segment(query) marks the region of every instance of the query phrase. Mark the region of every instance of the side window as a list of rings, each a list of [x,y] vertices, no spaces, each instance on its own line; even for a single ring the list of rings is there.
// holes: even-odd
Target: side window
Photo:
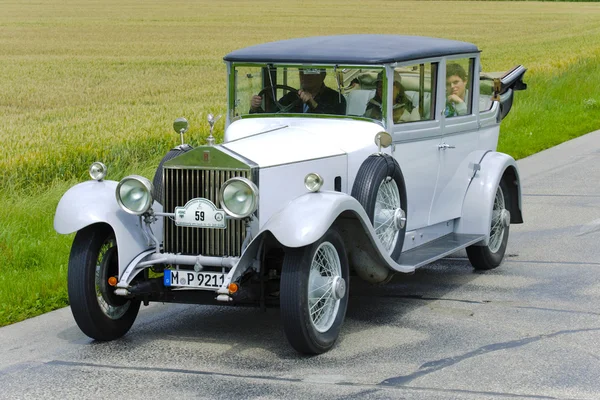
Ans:
[[[494,83],[493,78],[481,72],[480,77],[480,81],[479,112],[481,113],[490,110],[492,105],[493,89]]]
[[[346,115],[367,117],[379,121],[383,119],[382,106],[382,78],[384,70],[380,68],[376,69],[369,69],[361,68],[359,69],[347,69],[342,71],[343,75],[339,82],[343,85],[342,92],[346,98],[347,106]]]
[[[471,114],[472,112],[472,95],[470,88],[472,87],[474,59],[459,59],[455,60],[448,60],[446,67],[446,102],[444,114],[447,118]]]
[[[393,92],[392,96],[393,102],[393,119],[395,124],[429,120],[435,119],[435,92],[437,77],[437,63],[424,63],[414,65],[395,68],[394,73]]]

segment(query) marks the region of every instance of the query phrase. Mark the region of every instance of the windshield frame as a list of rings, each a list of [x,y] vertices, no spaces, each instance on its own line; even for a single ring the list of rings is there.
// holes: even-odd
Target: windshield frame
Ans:
[[[386,70],[387,65],[381,64],[312,64],[301,63],[241,62],[226,62],[228,75],[227,84],[228,89],[227,108],[227,125],[239,119],[256,118],[290,117],[299,118],[324,118],[351,119],[378,123],[384,126],[387,119],[388,87],[388,82]],[[343,97],[345,88],[343,81],[340,81],[337,72],[345,73],[349,71],[362,69],[383,71],[383,82],[382,107],[383,115],[381,120],[374,119],[362,116],[354,115],[318,114],[314,113],[305,114],[295,113],[280,113],[266,112],[254,114],[246,112],[235,115],[236,109],[236,80],[237,76],[236,71],[244,67],[249,68],[283,68],[298,69],[302,68],[313,69],[318,69],[323,68],[336,73],[336,79],[337,87],[330,87],[337,92],[339,87]]]

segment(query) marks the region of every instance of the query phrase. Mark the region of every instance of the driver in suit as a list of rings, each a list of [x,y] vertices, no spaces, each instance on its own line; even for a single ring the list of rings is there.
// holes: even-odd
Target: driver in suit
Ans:
[[[297,92],[290,92],[279,99],[279,103],[286,108],[285,112],[296,113],[308,113],[345,115],[346,107],[346,99],[336,91],[326,86],[324,82],[326,75],[325,69],[299,69],[300,88]],[[260,113],[264,112],[261,105],[263,100],[261,96],[254,95],[251,100],[251,106],[250,113]]]

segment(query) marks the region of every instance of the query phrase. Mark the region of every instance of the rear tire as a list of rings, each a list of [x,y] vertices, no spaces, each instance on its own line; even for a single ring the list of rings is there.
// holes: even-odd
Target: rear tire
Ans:
[[[292,347],[302,354],[321,354],[332,348],[338,338],[345,315],[348,301],[349,273],[348,261],[343,241],[339,233],[331,227],[317,242],[299,249],[288,249],[285,255],[282,270],[280,289],[280,299],[282,322],[285,334]]]
[[[141,301],[128,299],[114,294],[114,288],[109,286],[107,281],[109,276],[118,276],[118,257],[116,241],[113,231],[107,224],[96,224],[82,229],[77,233],[72,246],[68,269],[68,291],[71,310],[78,326],[87,336],[100,341],[109,341],[121,337],[127,333],[136,319]]]
[[[508,187],[504,181],[501,181],[497,189],[494,201],[490,231],[490,239],[487,246],[477,246],[473,245],[465,248],[470,262],[474,269],[479,270],[489,270],[498,267],[502,262],[506,251],[509,234],[510,222],[510,214],[505,214],[506,205],[510,203]]]

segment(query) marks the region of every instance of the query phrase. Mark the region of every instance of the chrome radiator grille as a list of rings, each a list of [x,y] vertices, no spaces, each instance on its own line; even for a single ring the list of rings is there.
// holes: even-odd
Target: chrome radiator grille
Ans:
[[[242,244],[246,234],[243,220],[227,219],[227,229],[218,229],[179,227],[170,219],[165,219],[164,228],[164,241],[163,246],[165,252],[195,255],[216,256],[240,256]],[[251,180],[251,172],[242,170],[212,170],[163,168],[164,194],[164,212],[173,213],[176,206],[183,206],[191,199],[200,197],[208,199],[220,208],[220,189],[223,183],[233,177],[244,177]]]

